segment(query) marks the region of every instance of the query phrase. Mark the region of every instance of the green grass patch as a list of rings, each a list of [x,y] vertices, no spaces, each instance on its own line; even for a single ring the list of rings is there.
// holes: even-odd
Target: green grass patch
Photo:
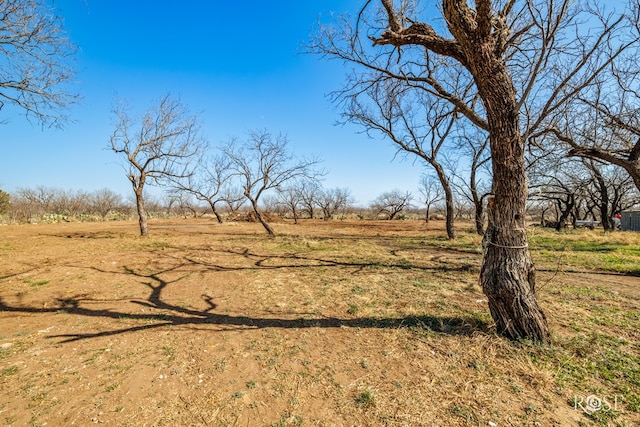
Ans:
[[[593,394],[615,398],[629,410],[636,412],[640,412],[640,358],[636,356],[626,340],[611,335],[596,333],[581,334],[562,342],[559,353],[557,377],[560,383],[564,383],[572,386],[579,390],[591,390]]]
[[[359,406],[363,408],[369,408],[375,406],[376,401],[374,393],[370,390],[366,390],[357,394],[355,397],[355,403]]]
[[[168,361],[171,362],[175,360],[177,351],[174,347],[168,345],[164,345],[161,350],[165,357],[167,357]]]
[[[155,241],[151,242],[145,243],[142,246],[147,249],[154,250],[163,250],[172,249],[173,247],[170,243],[161,241]]]
[[[121,386],[121,382],[117,382],[115,383],[110,385],[105,388],[106,393],[107,392],[111,392],[114,391],[120,387]]]
[[[537,260],[550,267],[554,265],[564,269],[578,269],[607,271],[640,276],[640,238],[634,234],[626,233],[600,233],[583,230],[571,230],[567,232],[557,233],[551,231],[535,229],[528,238],[531,250]]]
[[[27,286],[33,287],[37,287],[46,285],[50,282],[47,280],[41,280],[37,281],[27,280],[23,282],[29,285]]]
[[[17,366],[13,366],[2,370],[1,375],[2,376],[8,376],[16,374],[18,372],[18,368]]]

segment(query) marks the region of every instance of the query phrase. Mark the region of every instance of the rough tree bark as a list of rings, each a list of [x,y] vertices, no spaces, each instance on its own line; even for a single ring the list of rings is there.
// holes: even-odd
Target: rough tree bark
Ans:
[[[516,100],[516,90],[503,57],[508,36],[508,28],[500,23],[503,18],[493,14],[491,0],[475,0],[476,8],[472,11],[464,0],[442,0],[445,20],[454,39],[446,39],[438,35],[432,27],[423,23],[413,23],[407,28],[402,28],[391,0],[381,0],[389,16],[389,28],[378,38],[374,38],[374,45],[392,45],[398,47],[409,45],[420,45],[438,54],[455,59],[467,69],[473,78],[486,113],[486,124],[490,137],[493,174],[493,197],[488,209],[489,225],[484,240],[485,248],[480,280],[484,292],[488,299],[490,311],[500,334],[512,339],[529,339],[540,342],[550,342],[550,336],[547,320],[536,299],[535,284],[535,270],[528,248],[525,230],[525,212],[527,196],[527,183],[524,158],[525,146],[520,130],[518,104]]]
[[[212,210],[212,212],[216,218],[217,222],[220,224],[224,223],[223,222],[223,220],[215,205],[217,203],[210,201],[209,200],[209,204]]]
[[[141,236],[148,236],[148,224],[146,211],[144,205],[144,198],[143,196],[142,187],[140,187],[140,191],[135,191],[137,213],[139,217],[139,225]]]
[[[456,238],[455,228],[454,224],[455,218],[454,220],[455,212],[454,207],[453,192],[447,176],[444,170],[440,164],[435,161],[432,165],[434,168],[441,184],[445,195],[445,218],[446,230],[448,238],[452,240]]]
[[[535,269],[529,252],[525,230],[526,201],[528,193],[524,154],[526,145],[520,133],[519,114],[516,99],[516,91],[503,59],[497,54],[494,38],[491,33],[483,34],[479,31],[469,34],[461,28],[454,28],[461,43],[461,47],[469,61],[469,69],[474,77],[481,98],[485,107],[489,129],[493,176],[493,198],[488,211],[490,223],[486,233],[486,245],[480,279],[483,290],[489,301],[489,307],[499,333],[513,339],[525,338],[548,343],[550,338],[547,320],[537,301],[535,291]],[[445,13],[457,21],[465,20],[454,5],[459,2],[444,0]],[[482,21],[477,24],[482,29]]]
[[[258,221],[260,222],[267,232],[269,236],[275,236],[275,232],[274,230],[266,220],[262,214],[260,209],[259,208],[257,201],[249,196],[247,196],[249,199],[252,205],[252,207]]]

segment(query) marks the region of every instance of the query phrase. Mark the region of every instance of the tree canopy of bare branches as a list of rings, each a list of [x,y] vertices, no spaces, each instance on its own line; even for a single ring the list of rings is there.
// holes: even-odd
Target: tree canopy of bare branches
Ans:
[[[454,155],[461,153],[464,159],[469,159],[470,163],[468,167],[468,175],[461,174],[461,169],[466,169],[460,165],[455,161],[450,159],[448,167],[452,176],[451,183],[457,189],[457,193],[473,204],[474,212],[474,221],[477,234],[484,235],[484,231],[486,217],[484,208],[485,204],[485,200],[491,193],[491,179],[490,162],[491,158],[488,152],[489,139],[486,137],[485,132],[476,130],[477,132],[468,135],[465,128],[458,135],[459,143]]]
[[[371,204],[372,210],[378,215],[384,215],[389,220],[393,220],[399,214],[410,206],[412,196],[410,192],[404,192],[398,189],[396,189],[380,194]]]
[[[107,188],[96,191],[93,195],[90,196],[92,208],[105,220],[109,213],[121,207],[122,203],[122,199],[121,195]]]
[[[76,101],[77,95],[71,92],[71,83],[75,76],[72,59],[76,49],[63,31],[62,19],[56,15],[46,0],[2,0],[0,4],[0,111],[7,105],[15,107],[29,119],[33,119],[43,125],[61,125],[67,118],[67,107]]]
[[[591,81],[552,114],[551,119],[536,133],[532,134],[535,147],[544,149],[550,139],[561,142],[570,156],[594,160],[614,165],[627,172],[640,191],[640,73],[637,59],[640,54],[640,3],[635,0],[630,0],[627,17],[622,21],[620,17],[615,23],[625,31],[615,31],[616,38],[607,40],[610,45],[609,57],[597,71]],[[599,16],[605,28],[608,24],[605,17]]]
[[[413,155],[424,161],[426,165],[432,168],[439,180],[444,192],[447,237],[455,240],[453,194],[449,177],[444,168],[440,157],[447,144],[452,142],[452,136],[458,116],[457,109],[448,102],[415,91],[412,85],[407,85],[404,81],[378,76],[375,81],[370,82],[364,91],[348,95],[344,115],[347,120],[360,124],[370,133],[378,133],[384,136],[397,146],[400,153]]]
[[[243,195],[233,191],[231,180],[232,175],[231,166],[231,161],[223,154],[206,157],[193,172],[185,177],[169,177],[170,186],[176,191],[190,194],[198,200],[207,202],[216,218],[219,224],[223,222],[222,217],[218,209],[217,204],[224,202],[231,206],[239,201],[245,199]]]
[[[585,220],[597,221],[607,232],[615,228],[614,215],[635,205],[639,199],[637,191],[630,176],[620,168],[588,159],[567,157],[560,153],[538,161],[535,167],[530,172],[531,201],[542,212],[541,224],[554,227],[559,231],[569,225],[576,225],[576,221]],[[552,221],[547,221],[544,215],[549,210],[556,213]]]
[[[317,204],[322,192],[321,186],[319,180],[315,179],[311,179],[305,178],[294,180],[278,191],[278,199],[281,205],[287,209],[292,213],[294,219],[294,223],[297,224],[301,213],[306,213],[308,217],[312,219],[314,214],[314,210]]]
[[[352,199],[352,197],[348,188],[335,187],[335,188],[324,189],[319,192],[317,196],[316,202],[323,214],[324,221],[333,219],[338,212],[347,208]]]
[[[200,124],[197,116],[191,115],[186,107],[179,100],[167,94],[143,114],[139,121],[133,120],[124,104],[120,104],[115,107],[116,125],[110,140],[110,148],[123,158],[124,166],[135,195],[141,235],[148,236],[148,227],[144,201],[144,188],[147,182],[158,183],[169,180],[185,179],[192,175],[195,162],[199,160],[207,144],[200,132]]]
[[[267,130],[250,131],[247,141],[243,142],[237,139],[233,139],[223,148],[223,152],[230,161],[230,168],[232,176],[238,178],[244,195],[251,205],[257,219],[265,229],[269,235],[275,235],[275,232],[262,213],[259,204],[261,198],[267,191],[282,189],[286,184],[298,179],[315,179],[325,173],[314,168],[321,162],[318,158],[300,159],[288,151],[288,140],[286,136],[281,134],[275,136]]]
[[[425,214],[425,222],[429,223],[430,217],[430,211],[433,206],[443,200],[443,194],[442,187],[439,183],[436,178],[428,174],[423,174],[420,180],[418,189],[422,197],[422,200],[425,204],[426,211]]]

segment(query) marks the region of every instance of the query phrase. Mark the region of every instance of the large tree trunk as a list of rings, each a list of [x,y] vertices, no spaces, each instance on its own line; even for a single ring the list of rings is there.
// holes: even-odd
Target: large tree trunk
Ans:
[[[222,225],[223,221],[221,216],[217,210],[214,202],[209,201],[209,203],[213,213],[215,216],[218,223]]]
[[[480,278],[483,290],[488,299],[490,312],[495,322],[498,333],[512,339],[529,339],[541,342],[550,342],[550,337],[546,317],[537,302],[535,291],[535,269],[528,250],[526,235],[524,229],[513,228],[509,229],[498,226],[504,213],[499,211],[497,199],[492,197],[489,201],[487,212],[489,218],[489,222],[483,243],[484,249],[484,258]]]
[[[144,205],[144,199],[143,195],[142,188],[138,188],[135,192],[136,200],[136,205],[137,211],[139,218],[139,224],[140,232],[141,236],[147,236],[148,234],[147,214]]]
[[[214,208],[213,212],[215,216],[218,223],[221,224],[223,223],[223,220],[220,214]]]
[[[485,232],[484,227],[485,218],[484,207],[482,197],[478,193],[476,178],[476,169],[475,167],[471,169],[470,180],[470,187],[473,201],[474,205],[474,219],[477,235],[483,236]]]
[[[274,230],[273,229],[264,218],[260,211],[256,200],[251,199],[251,204],[257,219],[262,225],[270,236],[274,236],[275,234]]]
[[[567,195],[567,199],[564,201],[558,198],[557,205],[559,210],[561,214],[557,220],[555,230],[559,232],[563,229],[567,227],[567,220],[570,214],[575,206],[575,199],[573,195]],[[562,207],[564,203],[565,208]]]
[[[453,198],[453,193],[448,179],[444,170],[439,163],[432,163],[445,194],[445,206],[446,210],[445,214],[446,220],[446,230],[448,239],[452,240],[456,239],[455,226],[454,228],[455,210]]]
[[[528,193],[524,157],[524,142],[520,136],[518,114],[515,98],[515,90],[503,62],[494,58],[490,53],[485,52],[485,59],[476,60],[478,68],[474,74],[487,111],[493,171],[493,196],[488,205],[489,224],[484,239],[484,256],[480,279],[483,290],[488,299],[489,308],[499,333],[511,339],[529,339],[540,342],[550,342],[550,336],[546,318],[537,301],[535,287],[535,270],[528,248],[525,225],[526,202]]]
[[[605,231],[610,231],[614,229],[613,222],[609,213],[609,195],[607,186],[604,178],[596,166],[592,166],[592,170],[594,173],[597,183],[596,187],[600,194],[600,202],[599,206],[601,222]]]

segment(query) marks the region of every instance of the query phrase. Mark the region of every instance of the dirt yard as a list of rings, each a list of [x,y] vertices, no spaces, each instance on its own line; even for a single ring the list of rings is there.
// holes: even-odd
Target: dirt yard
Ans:
[[[0,424],[20,426],[106,425],[118,426],[573,426],[602,422],[576,406],[576,396],[617,396],[605,378],[588,379],[589,389],[579,389],[566,367],[581,357],[596,360],[596,356],[571,353],[582,333],[575,324],[595,317],[591,300],[601,291],[615,300],[610,306],[629,322],[617,332],[604,325],[593,327],[625,341],[618,347],[639,360],[638,313],[640,309],[640,278],[599,272],[573,273],[539,269],[540,297],[551,323],[555,346],[512,343],[495,335],[485,298],[477,284],[480,261],[480,238],[469,234],[465,248],[448,246],[441,223],[410,221],[303,222],[299,225],[274,223],[278,236],[270,239],[257,224],[221,224],[202,219],[150,222],[150,238],[139,238],[135,222],[14,225],[0,227]],[[640,415],[625,402],[618,402],[605,420],[613,425],[638,425]]]

